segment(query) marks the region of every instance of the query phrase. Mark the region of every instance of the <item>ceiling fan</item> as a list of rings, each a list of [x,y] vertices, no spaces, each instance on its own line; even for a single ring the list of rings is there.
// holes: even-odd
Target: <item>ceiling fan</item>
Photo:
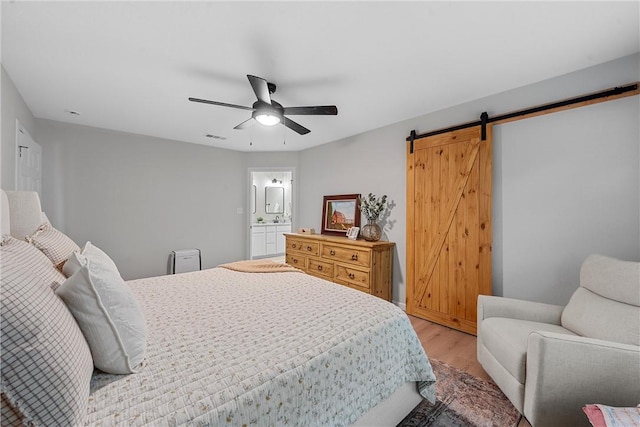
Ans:
[[[280,104],[271,98],[271,94],[275,93],[276,89],[276,85],[265,80],[265,79],[251,75],[246,75],[258,100],[250,107],[189,97],[189,101],[222,106],[252,111],[252,117],[234,127],[234,129],[245,129],[253,119],[266,126],[272,126],[281,122],[287,127],[301,135],[307,134],[311,130],[284,116],[287,115],[337,115],[337,107],[332,105],[330,106],[313,106],[291,107],[284,107]]]

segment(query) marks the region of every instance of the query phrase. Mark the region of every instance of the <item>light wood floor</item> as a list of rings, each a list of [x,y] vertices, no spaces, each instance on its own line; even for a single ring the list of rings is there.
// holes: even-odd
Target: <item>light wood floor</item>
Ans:
[[[476,353],[476,337],[472,335],[430,322],[413,316],[409,316],[410,320],[425,351],[429,358],[436,359],[466,372],[477,377],[488,381],[493,382],[481,366],[477,360]],[[523,417],[517,427],[531,427],[527,420]]]

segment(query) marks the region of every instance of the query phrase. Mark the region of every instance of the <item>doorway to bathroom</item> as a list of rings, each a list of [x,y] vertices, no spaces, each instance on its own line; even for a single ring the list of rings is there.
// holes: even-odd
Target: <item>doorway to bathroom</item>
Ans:
[[[249,194],[250,206],[248,218],[249,236],[248,242],[249,254],[248,259],[272,258],[284,262],[285,246],[284,233],[292,232],[295,208],[294,183],[295,168],[273,168],[263,169],[251,168],[249,172]]]

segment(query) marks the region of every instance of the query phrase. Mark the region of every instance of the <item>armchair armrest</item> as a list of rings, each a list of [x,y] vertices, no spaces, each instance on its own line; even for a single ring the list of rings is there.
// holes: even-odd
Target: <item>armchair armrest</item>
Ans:
[[[483,320],[492,317],[500,317],[531,321],[560,325],[561,315],[564,307],[555,305],[527,301],[487,295],[479,295],[477,302],[477,318],[478,324]]]
[[[524,414],[532,425],[551,426],[588,425],[581,408],[588,403],[597,403],[622,407],[636,406],[640,400],[640,347],[584,337],[567,335],[549,332],[534,332],[529,335],[527,352]]]

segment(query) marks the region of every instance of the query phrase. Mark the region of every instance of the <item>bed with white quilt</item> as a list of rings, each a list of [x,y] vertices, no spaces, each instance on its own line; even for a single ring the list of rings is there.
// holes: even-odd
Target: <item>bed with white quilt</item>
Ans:
[[[3,192],[1,264],[2,292],[2,425],[182,426],[312,426],[395,425],[423,399],[435,400],[435,379],[429,361],[405,313],[389,302],[285,267],[262,273],[246,272],[224,267],[124,282],[109,256],[89,241],[81,247],[51,225],[41,213],[36,193]]]

